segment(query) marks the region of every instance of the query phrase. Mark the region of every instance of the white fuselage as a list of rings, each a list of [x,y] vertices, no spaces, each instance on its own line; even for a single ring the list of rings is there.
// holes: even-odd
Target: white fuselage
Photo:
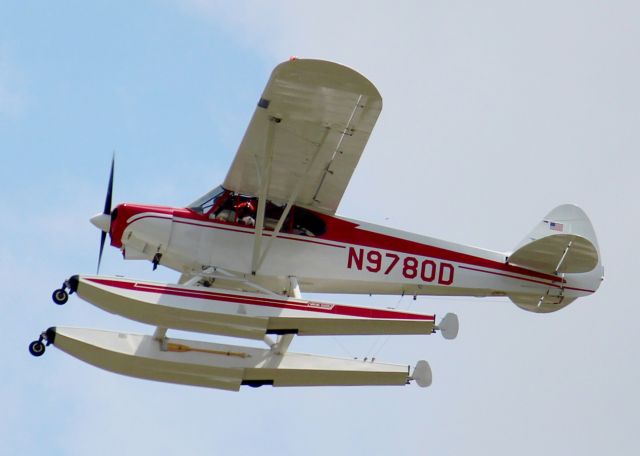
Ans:
[[[172,211],[139,211],[128,215],[121,237],[126,259],[152,259],[157,253],[162,254],[159,263],[189,276],[196,275],[207,268],[213,268],[226,274],[247,278],[273,291],[285,292],[289,285],[289,276],[297,277],[301,290],[309,292],[373,294],[410,294],[529,297],[535,300],[545,295],[546,302],[559,304],[594,292],[600,284],[602,272],[600,267],[588,273],[552,275],[510,265],[507,254],[453,243],[353,220],[329,216],[327,234],[318,237],[281,233],[274,239],[255,274],[251,275],[255,233],[255,228],[203,218],[183,209]],[[264,231],[260,248],[263,253],[271,240],[271,231]]]

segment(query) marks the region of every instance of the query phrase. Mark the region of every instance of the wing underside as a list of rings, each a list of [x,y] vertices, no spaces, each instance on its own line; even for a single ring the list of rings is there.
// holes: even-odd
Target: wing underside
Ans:
[[[332,214],[337,208],[382,108],[382,99],[376,88],[360,74],[346,67],[330,62],[315,60],[290,60],[275,68],[258,104],[223,186],[229,190],[243,194],[263,196],[276,203],[290,202]]]

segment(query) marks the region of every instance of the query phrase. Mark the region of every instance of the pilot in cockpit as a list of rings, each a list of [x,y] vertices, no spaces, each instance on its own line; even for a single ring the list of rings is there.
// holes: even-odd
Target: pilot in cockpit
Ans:
[[[235,206],[236,213],[238,222],[248,226],[255,226],[255,222],[256,210],[255,203],[251,199],[247,199],[237,203]]]

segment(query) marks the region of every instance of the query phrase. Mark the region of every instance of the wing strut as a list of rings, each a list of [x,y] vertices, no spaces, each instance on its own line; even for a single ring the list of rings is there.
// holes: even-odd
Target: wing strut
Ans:
[[[275,227],[271,236],[267,241],[264,251],[260,254],[258,262],[252,269],[253,275],[261,267],[274,240],[280,232],[285,221],[302,187],[320,152],[329,134],[331,129],[327,126],[320,140],[317,144],[316,149],[303,174],[299,178],[287,202],[286,206]]]
[[[353,108],[346,125],[343,130],[341,134],[340,138],[332,155],[329,161],[326,166],[323,174],[314,194],[313,195],[312,199],[317,202],[318,201],[317,197],[325,181],[327,174],[333,174],[330,168],[337,155],[340,150],[342,143],[346,136],[353,136],[353,130],[351,126],[358,108],[364,108],[360,104],[363,96],[359,95],[355,105]]]
[[[198,282],[203,279],[218,279],[248,286],[259,292],[269,295],[276,296],[280,296],[279,294],[248,279],[246,274],[241,275],[227,271],[223,268],[210,266],[204,270],[191,276],[186,276],[184,273],[179,282],[180,285],[191,286],[197,286]]]
[[[268,127],[265,148],[266,146],[266,153],[264,165],[266,169],[265,175],[261,179],[261,184],[258,197],[258,203],[254,243],[252,259],[251,270],[252,275],[255,275],[259,257],[264,221],[267,194],[270,183],[274,150],[273,143],[275,132],[275,124],[282,120],[271,116]]]

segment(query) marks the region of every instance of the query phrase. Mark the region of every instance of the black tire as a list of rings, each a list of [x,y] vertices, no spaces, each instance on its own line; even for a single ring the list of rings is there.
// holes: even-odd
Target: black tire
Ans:
[[[29,344],[29,350],[30,354],[36,357],[42,356],[45,352],[45,344],[39,341],[34,341]]]
[[[69,296],[65,289],[56,289],[52,294],[52,298],[54,302],[58,305],[62,305],[66,303],[68,300]]]

